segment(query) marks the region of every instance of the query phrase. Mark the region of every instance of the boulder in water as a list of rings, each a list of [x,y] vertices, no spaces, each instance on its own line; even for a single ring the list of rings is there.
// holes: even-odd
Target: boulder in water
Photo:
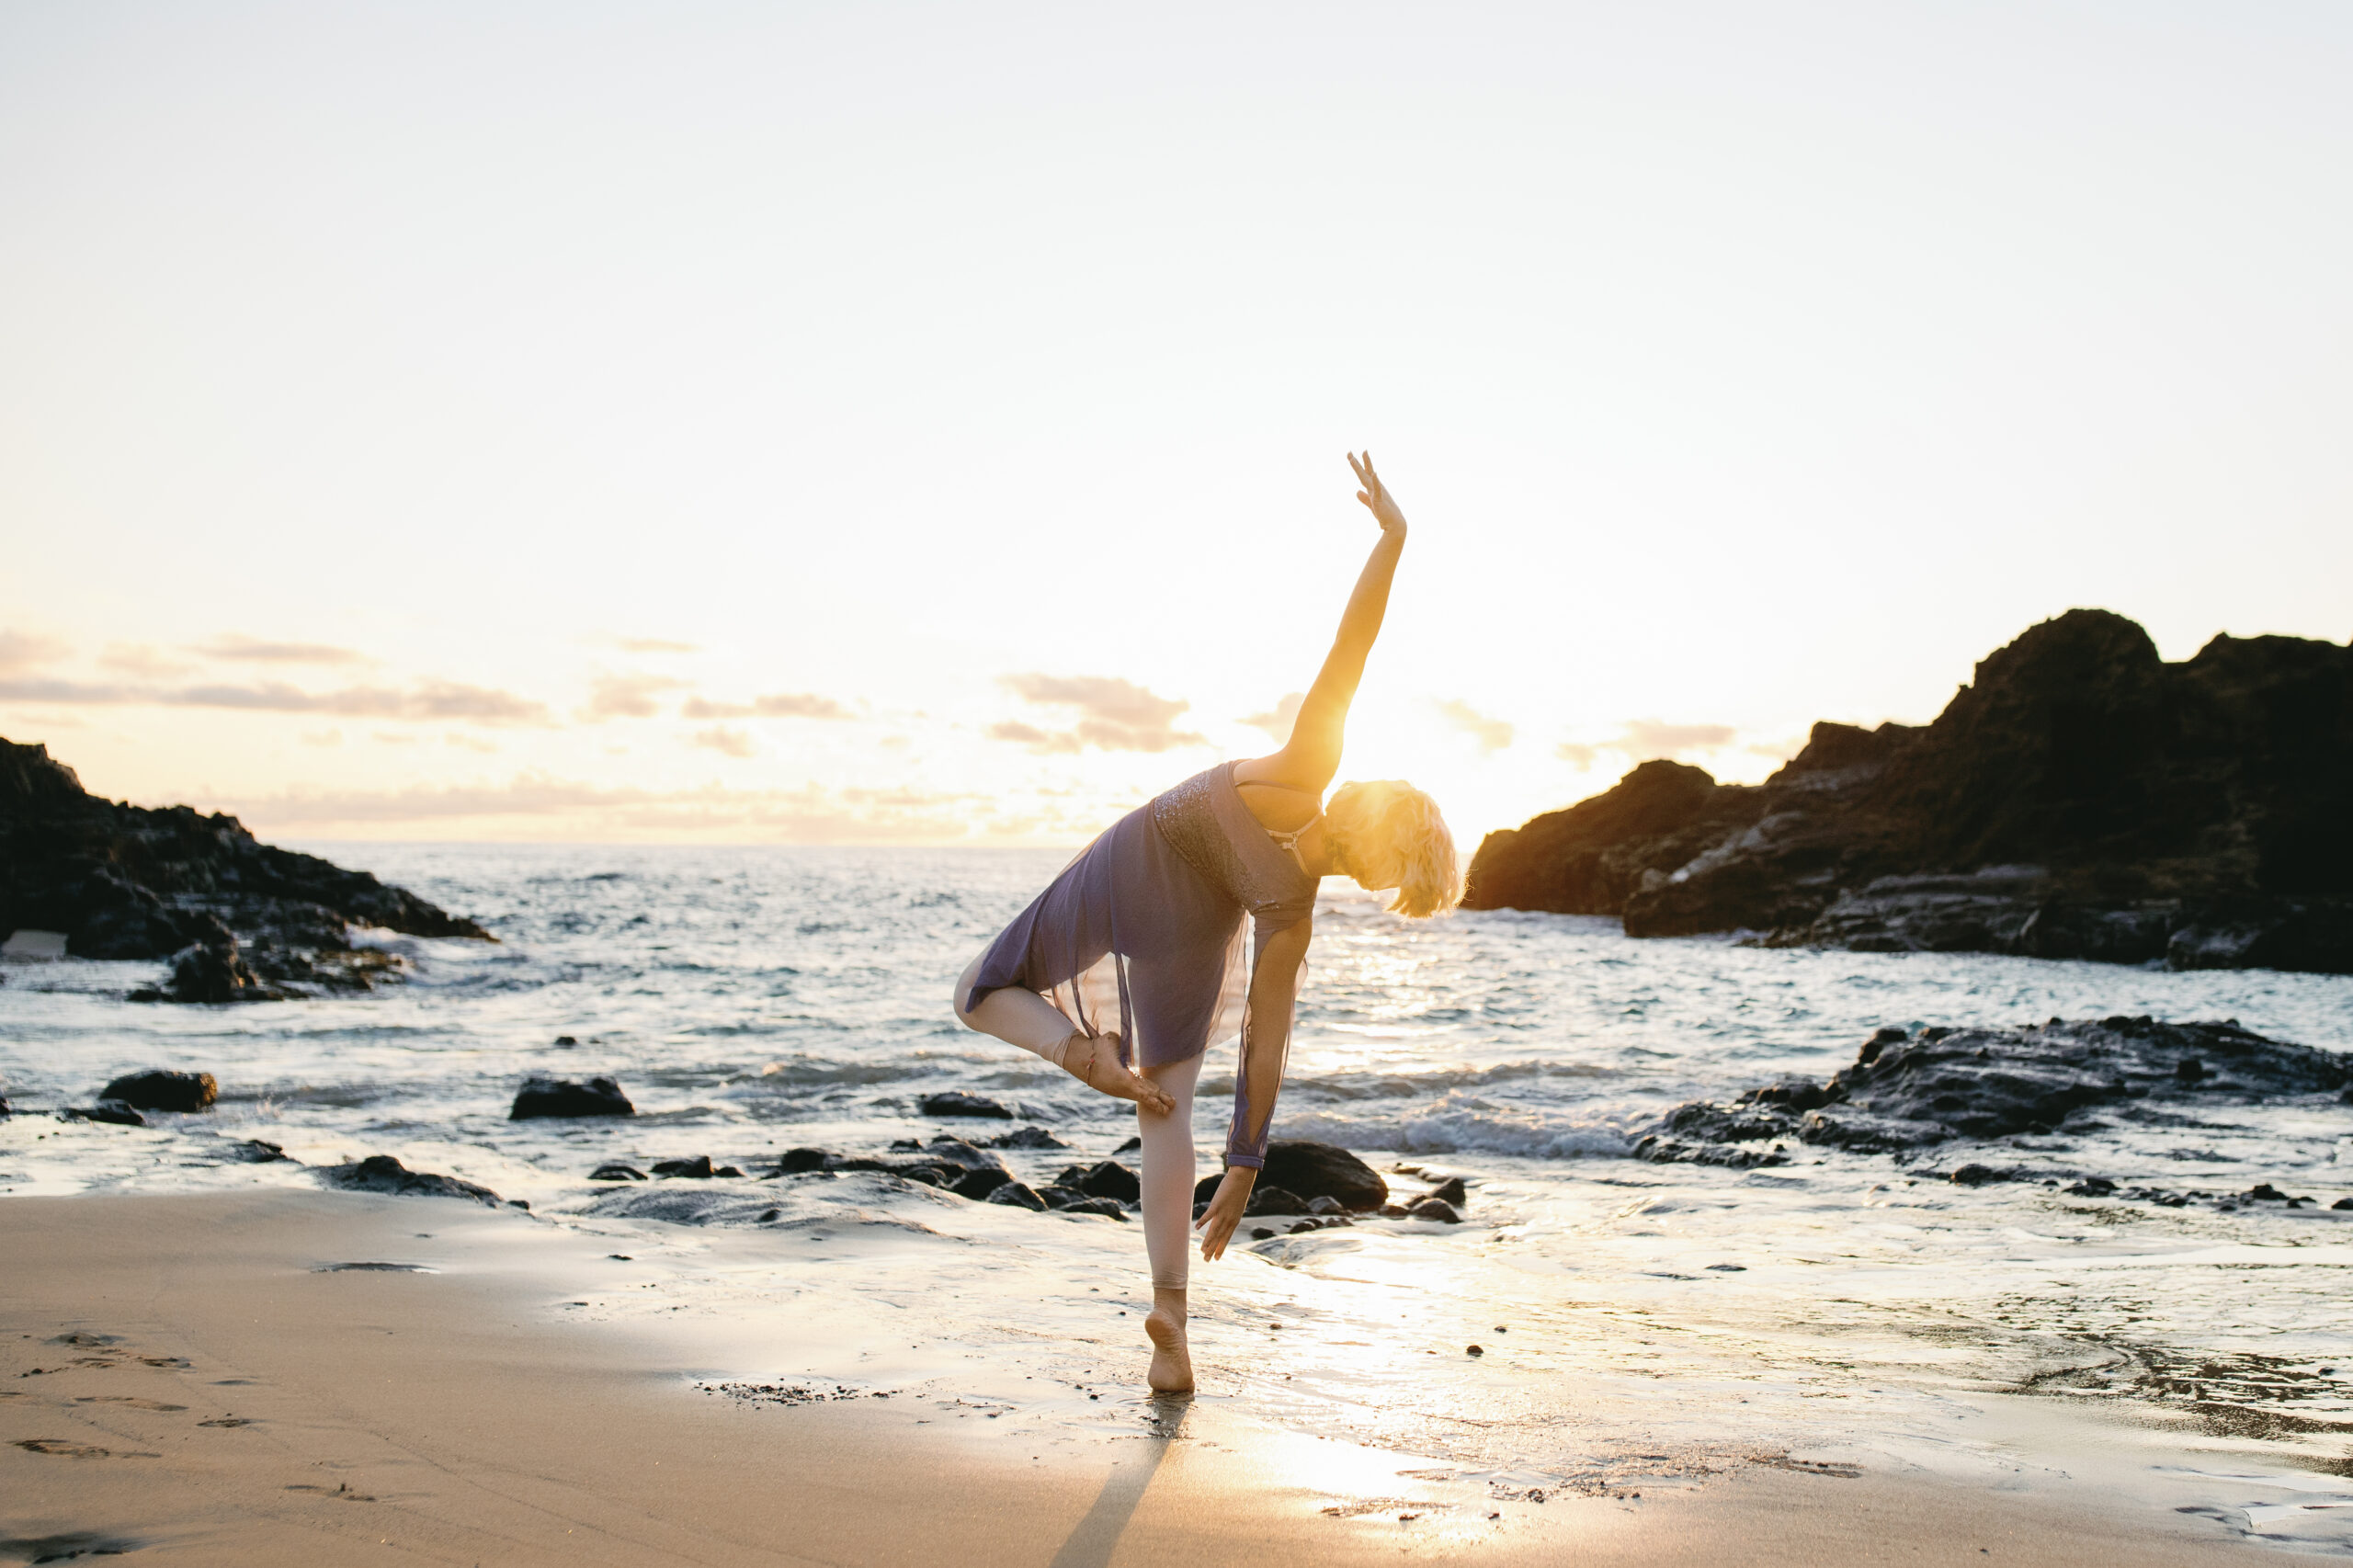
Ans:
[[[1854,1063],[1821,1085],[1789,1079],[1748,1091],[1729,1102],[1691,1101],[1671,1112],[1634,1147],[1643,1159],[1740,1165],[1785,1162],[1756,1145],[1795,1142],[1870,1153],[1922,1147],[1954,1139],[1993,1139],[2053,1131],[2078,1110],[2113,1103],[2331,1093],[2353,1081],[2353,1056],[2267,1040],[2230,1023],[2174,1024],[2122,1016],[2013,1029],[1927,1028],[1915,1032],[1882,1028],[1863,1044]]]
[[[918,1108],[924,1115],[944,1118],[974,1118],[1012,1119],[1014,1115],[1011,1109],[995,1100],[960,1091],[949,1091],[921,1096],[918,1100]]]
[[[1279,1186],[1262,1184],[1254,1187],[1245,1211],[1246,1218],[1270,1215],[1298,1215],[1305,1213],[1307,1199]]]
[[[999,1187],[1014,1182],[1010,1173],[1001,1168],[982,1167],[967,1170],[950,1184],[949,1189],[964,1198],[978,1200],[990,1200]]]
[[[201,1112],[213,1105],[218,1097],[218,1084],[212,1074],[169,1070],[148,1070],[117,1076],[100,1091],[100,1099],[119,1101],[137,1109],[186,1113]]]
[[[997,1149],[1035,1150],[1062,1149],[1071,1146],[1042,1127],[1031,1125],[986,1140],[985,1146]]]
[[[1328,1143],[1304,1140],[1272,1139],[1258,1182],[1285,1188],[1305,1199],[1328,1196],[1351,1211],[1373,1211],[1388,1199],[1388,1189],[1384,1178],[1349,1151]]]
[[[71,1108],[59,1113],[63,1118],[94,1122],[137,1127],[147,1126],[145,1119],[138,1110],[119,1100],[100,1099],[94,1105],[85,1108]]]
[[[538,1074],[529,1075],[516,1096],[509,1112],[509,1119],[556,1119],[634,1116],[634,1108],[612,1076],[595,1076],[583,1083]]]
[[[1453,1224],[1461,1222],[1461,1215],[1452,1204],[1435,1197],[1427,1197],[1411,1205],[1406,1209],[1407,1217],[1416,1220]]]
[[[648,1179],[647,1174],[623,1163],[613,1162],[601,1165],[591,1172],[587,1179],[599,1182],[641,1182]]]

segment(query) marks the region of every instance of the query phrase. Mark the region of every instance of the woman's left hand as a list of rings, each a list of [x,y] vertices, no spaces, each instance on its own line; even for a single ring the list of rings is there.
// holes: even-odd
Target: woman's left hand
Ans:
[[[1194,1223],[1201,1236],[1201,1256],[1205,1261],[1214,1261],[1221,1257],[1246,1209],[1257,1172],[1250,1166],[1228,1166],[1202,1217]]]

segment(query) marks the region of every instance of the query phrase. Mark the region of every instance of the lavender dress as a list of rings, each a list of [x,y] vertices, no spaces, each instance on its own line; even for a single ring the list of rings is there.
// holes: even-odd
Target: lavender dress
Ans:
[[[983,956],[967,1006],[995,989],[1017,985],[1043,994],[1080,1028],[1097,1034],[1116,1008],[1123,1058],[1149,1068],[1184,1061],[1239,1026],[1245,1059],[1256,1039],[1245,1015],[1249,974],[1271,937],[1311,915],[1318,885],[1290,850],[1252,815],[1226,762],[1196,775],[1128,814],[1095,840],[996,937]],[[1272,1110],[1253,1140],[1246,1071],[1237,1071],[1235,1107],[1225,1163],[1262,1168]],[[1246,913],[1256,936],[1245,954],[1242,925]]]

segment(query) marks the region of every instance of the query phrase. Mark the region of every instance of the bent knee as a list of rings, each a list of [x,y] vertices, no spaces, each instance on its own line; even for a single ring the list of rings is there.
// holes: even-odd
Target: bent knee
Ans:
[[[955,982],[951,994],[951,1008],[958,1020],[968,1028],[975,1028],[971,1017],[968,999],[983,961],[982,958],[975,958]]]

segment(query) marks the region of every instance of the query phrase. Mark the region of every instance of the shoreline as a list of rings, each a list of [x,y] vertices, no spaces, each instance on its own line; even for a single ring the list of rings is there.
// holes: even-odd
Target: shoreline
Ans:
[[[710,1391],[756,1352],[688,1318],[565,1322],[566,1302],[597,1298],[634,1258],[608,1233],[447,1201],[254,1188],[206,1195],[17,1198],[0,1203],[0,1557],[134,1542],[142,1559],[267,1565],[355,1560],[364,1550],[426,1562],[879,1562],[948,1556],[978,1563],[1083,1565],[1299,1556],[1337,1562],[1409,1558],[1624,1562],[2180,1562],[2284,1560],[2210,1520],[2133,1508],[2089,1480],[1991,1486],[1783,1457],[1675,1485],[1533,1500],[1409,1453],[1273,1431],[1224,1400],[1160,1403],[1105,1384],[1116,1426],[1048,1430],[939,1396],[744,1400]]]

